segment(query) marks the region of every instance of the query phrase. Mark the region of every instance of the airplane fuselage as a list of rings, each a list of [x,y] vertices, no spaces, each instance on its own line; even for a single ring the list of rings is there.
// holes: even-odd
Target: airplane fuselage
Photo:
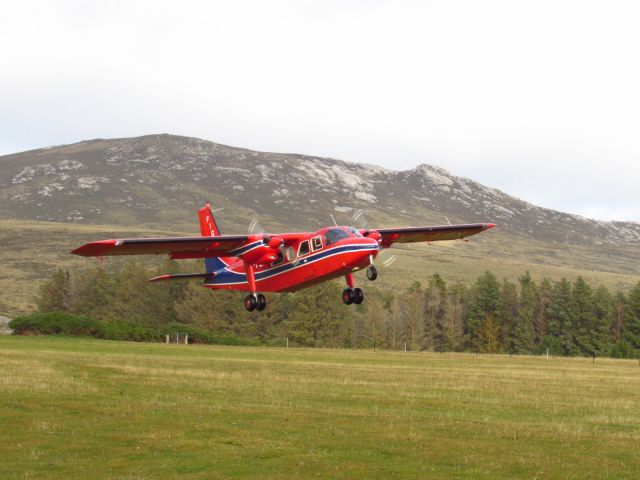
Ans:
[[[379,246],[376,240],[362,236],[354,229],[347,227],[331,227],[317,232],[287,248],[280,262],[256,266],[255,271],[256,286],[259,291],[268,292],[278,292],[295,291],[332,278],[342,277],[355,271],[368,267],[378,254]],[[238,258],[226,258],[224,263],[228,265],[216,271],[215,276],[204,283],[206,287],[214,289],[228,289],[244,291],[250,291],[250,288],[243,260]],[[345,231],[345,237],[332,242],[331,235],[337,230]]]

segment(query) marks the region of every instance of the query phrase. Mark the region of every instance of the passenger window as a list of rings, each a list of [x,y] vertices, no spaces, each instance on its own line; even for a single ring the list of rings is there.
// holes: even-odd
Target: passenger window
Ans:
[[[310,241],[306,240],[302,242],[301,241],[298,252],[298,256],[303,256],[309,253],[310,251],[309,246],[309,242]]]
[[[284,262],[284,257],[281,251],[278,251],[277,257],[275,261],[273,263],[274,266],[278,265]]]
[[[321,236],[317,236],[312,239],[312,246],[314,251],[322,248],[322,240]]]
[[[325,241],[325,245],[329,246],[330,245],[338,241],[349,237],[350,235],[344,230],[340,228],[333,228],[326,231],[324,235]]]
[[[286,254],[287,261],[291,261],[295,259],[296,258],[295,251],[293,248],[294,247],[288,247],[285,252]]]

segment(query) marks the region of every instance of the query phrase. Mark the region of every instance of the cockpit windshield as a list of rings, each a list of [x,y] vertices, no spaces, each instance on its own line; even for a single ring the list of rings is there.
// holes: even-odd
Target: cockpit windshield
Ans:
[[[324,233],[325,245],[327,246],[337,242],[343,239],[348,238],[352,235],[345,230],[341,228],[330,228]]]
[[[350,232],[354,234],[355,237],[362,237],[360,231],[355,228],[351,226],[350,226],[348,227],[347,227]]]

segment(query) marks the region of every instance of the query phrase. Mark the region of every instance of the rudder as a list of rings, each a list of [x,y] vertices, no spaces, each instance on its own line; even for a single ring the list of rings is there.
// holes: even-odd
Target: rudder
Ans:
[[[203,236],[220,236],[220,231],[211,210],[211,206],[208,202],[206,205],[198,210],[201,234]],[[205,258],[204,262],[205,264],[205,269],[207,273],[212,273],[228,265],[220,259],[221,258]]]

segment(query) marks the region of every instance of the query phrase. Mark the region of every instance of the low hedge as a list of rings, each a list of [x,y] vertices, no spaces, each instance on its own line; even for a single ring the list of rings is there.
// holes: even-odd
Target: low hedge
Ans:
[[[14,335],[57,335],[91,337],[103,339],[143,342],[164,342],[167,334],[172,335],[178,332],[188,333],[189,343],[217,344],[226,345],[260,345],[260,341],[243,339],[231,335],[207,332],[188,325],[178,323],[165,325],[155,328],[138,324],[118,321],[99,321],[88,317],[59,312],[37,313],[18,317],[11,321],[9,325],[14,331]]]

